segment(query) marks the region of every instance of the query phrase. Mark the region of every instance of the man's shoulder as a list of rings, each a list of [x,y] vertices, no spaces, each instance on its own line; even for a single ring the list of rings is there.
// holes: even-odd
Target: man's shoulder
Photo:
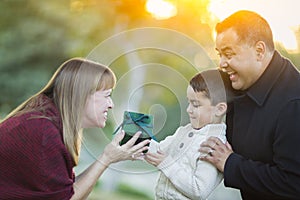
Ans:
[[[281,75],[277,82],[276,87],[278,90],[278,95],[282,94],[281,95],[284,100],[287,100],[300,99],[300,74],[298,70],[291,64],[293,63],[289,63]]]

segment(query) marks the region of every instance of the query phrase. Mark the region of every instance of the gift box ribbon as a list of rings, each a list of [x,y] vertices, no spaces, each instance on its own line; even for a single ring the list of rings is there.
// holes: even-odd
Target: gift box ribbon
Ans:
[[[149,124],[149,116],[143,115],[137,118],[133,118],[131,117],[129,112],[128,112],[126,117],[130,119],[131,120],[126,120],[126,121],[120,124],[114,132],[113,135],[116,134],[123,125],[135,124],[136,125],[152,139],[156,141],[158,141],[157,140],[153,134],[149,131],[143,128],[144,127],[153,128],[153,125],[151,124]]]

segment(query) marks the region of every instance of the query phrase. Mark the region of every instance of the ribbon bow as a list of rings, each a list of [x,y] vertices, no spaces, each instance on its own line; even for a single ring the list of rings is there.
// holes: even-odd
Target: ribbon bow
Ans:
[[[128,112],[126,112],[124,116],[124,120],[123,121],[114,132],[113,134],[116,134],[121,127],[125,125],[134,124],[136,125],[151,138],[156,141],[158,141],[157,140],[153,134],[152,133],[152,132],[144,128],[145,127],[149,128],[153,128],[150,117],[146,115],[142,114],[141,116],[137,117],[135,116],[140,114]]]

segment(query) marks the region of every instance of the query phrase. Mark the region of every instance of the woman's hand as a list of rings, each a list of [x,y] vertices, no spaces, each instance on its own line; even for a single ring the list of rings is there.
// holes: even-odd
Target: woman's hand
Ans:
[[[114,163],[119,161],[132,159],[132,155],[137,155],[142,153],[143,151],[148,149],[147,144],[151,141],[146,140],[136,145],[134,145],[141,133],[137,133],[125,144],[121,146],[119,144],[124,137],[125,134],[123,130],[121,133],[117,134],[109,144],[105,147],[104,151],[98,159],[83,172],[78,176],[76,178],[74,185],[75,194],[72,196],[72,200],[86,199],[89,194],[92,190],[94,186],[99,178],[111,163]]]
[[[158,149],[157,153],[150,153],[148,152],[145,157],[145,160],[149,163],[156,167],[165,159],[166,155],[166,154],[159,150]]]
[[[148,150],[148,146],[145,146],[151,141],[149,140],[145,140],[135,145],[134,145],[141,133],[142,132],[137,132],[129,141],[121,146],[119,145],[120,141],[124,138],[125,133],[122,129],[121,133],[117,134],[116,135],[111,142],[105,148],[103,153],[101,157],[101,161],[105,163],[104,164],[108,166],[112,163],[118,162],[124,160],[129,160],[140,159],[140,157],[143,153],[143,151]]]

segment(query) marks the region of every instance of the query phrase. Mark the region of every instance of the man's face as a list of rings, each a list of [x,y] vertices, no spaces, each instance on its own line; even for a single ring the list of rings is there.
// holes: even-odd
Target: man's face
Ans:
[[[216,40],[216,49],[220,57],[220,68],[229,75],[229,77],[232,83],[232,87],[237,90],[246,90],[256,82],[263,72],[262,63],[259,61],[257,52],[256,45],[251,46],[240,41],[238,36],[233,29],[229,29],[217,35]]]

